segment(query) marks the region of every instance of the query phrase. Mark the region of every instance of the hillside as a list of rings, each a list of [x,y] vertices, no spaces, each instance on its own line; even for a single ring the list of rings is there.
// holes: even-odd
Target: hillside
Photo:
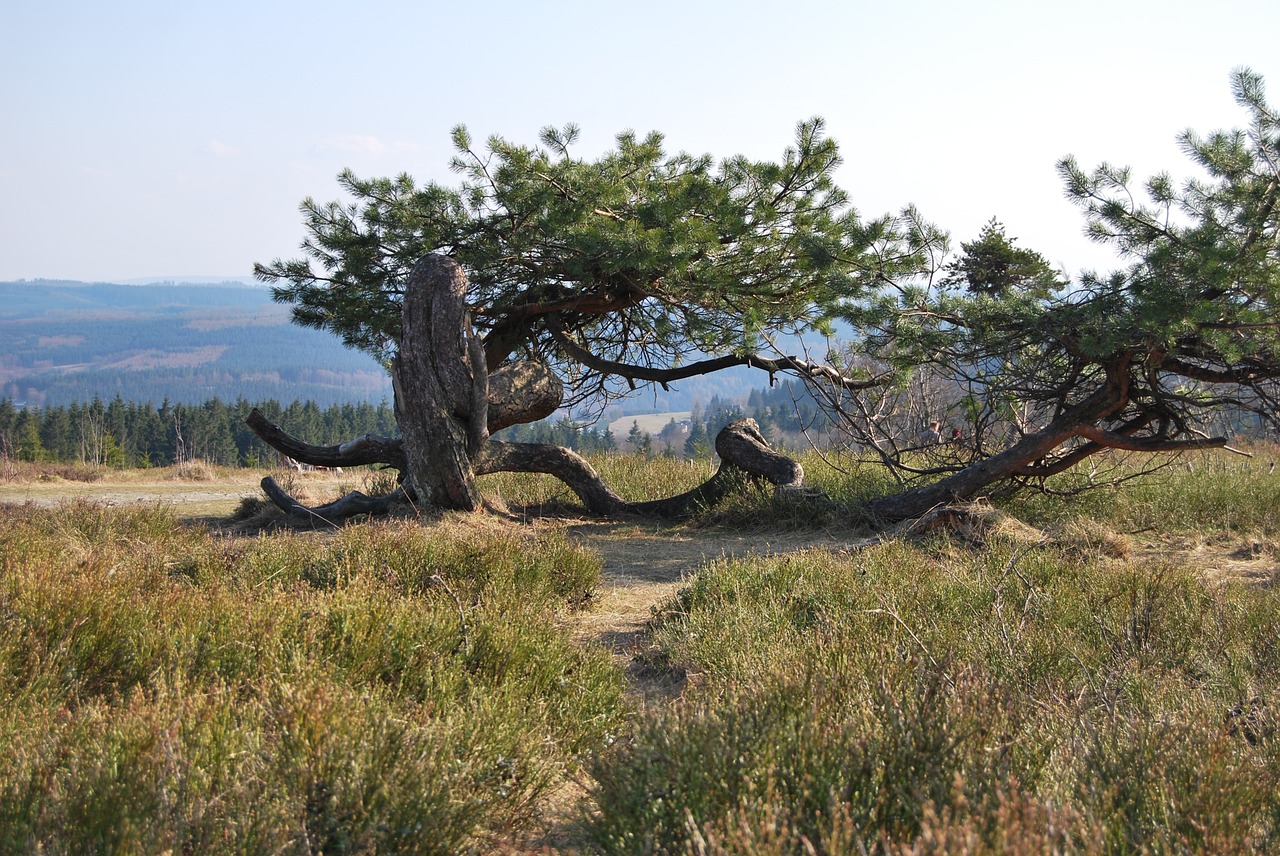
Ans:
[[[313,399],[322,405],[379,400],[392,396],[388,376],[372,358],[347,348],[333,335],[289,324],[289,308],[272,303],[267,288],[242,283],[126,285],[38,280],[0,283],[0,397],[42,406],[118,396],[130,401],[198,403],[211,399]]]
[[[301,328],[289,322],[289,307],[272,303],[268,289],[242,281],[129,284],[35,280],[0,283],[0,398],[41,407],[117,397],[137,402],[200,404],[212,398],[289,401],[314,399],[320,406],[389,400],[393,394],[387,373],[370,357],[348,348],[330,333]],[[740,367],[659,387],[643,388],[607,409],[607,421],[635,415],[690,410],[716,397],[725,402],[745,402],[752,390],[768,386],[769,376],[755,369]],[[799,342],[788,339],[784,345],[803,351]]]

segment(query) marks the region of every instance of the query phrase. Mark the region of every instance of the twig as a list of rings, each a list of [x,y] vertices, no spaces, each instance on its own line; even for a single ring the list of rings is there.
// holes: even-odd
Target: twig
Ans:
[[[906,623],[897,612],[886,607],[879,609],[862,610],[863,614],[873,615],[878,614],[887,615],[893,618],[902,629],[906,631],[933,665],[952,688],[956,686],[954,681],[947,671],[941,667],[928,648],[912,629]]]
[[[431,576],[431,581],[441,586],[450,596],[453,600],[459,616],[460,629],[462,640],[459,647],[469,654],[471,650],[469,631],[464,610],[459,597],[440,574],[436,573]]]

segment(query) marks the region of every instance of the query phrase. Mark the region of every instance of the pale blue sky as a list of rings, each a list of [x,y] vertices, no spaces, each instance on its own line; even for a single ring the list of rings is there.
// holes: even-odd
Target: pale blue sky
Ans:
[[[671,149],[776,158],[791,141],[796,120],[824,115],[846,158],[839,177],[858,209],[872,215],[913,203],[961,242],[995,214],[1020,241],[1069,270],[1108,266],[1110,255],[1083,239],[1079,215],[1063,197],[1053,163],[1072,152],[1087,166],[1104,159],[1132,164],[1139,176],[1161,170],[1188,173],[1174,136],[1188,125],[1203,131],[1244,123],[1229,93],[1229,71],[1246,64],[1268,77],[1273,103],[1280,102],[1280,4],[1270,0],[1199,2],[816,2],[494,2],[465,8],[458,2],[157,2],[0,0],[0,280],[43,277],[117,281],[153,276],[249,276],[253,262],[295,256],[303,234],[296,207],[303,197],[338,198],[337,171],[448,180],[449,128],[462,121],[479,140],[494,133],[529,143],[544,124],[579,123],[582,154],[599,153],[620,129],[661,130]]]

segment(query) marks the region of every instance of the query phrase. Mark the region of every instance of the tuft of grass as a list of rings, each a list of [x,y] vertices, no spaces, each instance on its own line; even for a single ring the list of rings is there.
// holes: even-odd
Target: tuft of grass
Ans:
[[[174,480],[207,482],[217,479],[225,473],[225,468],[221,468],[201,459],[193,459],[171,466],[166,477]]]
[[[1049,536],[1058,550],[1079,559],[1085,559],[1102,557],[1114,559],[1128,559],[1132,551],[1132,537],[1114,531],[1110,526],[1098,521],[1091,521],[1080,518],[1073,518],[1054,528]]]
[[[38,463],[15,461],[4,456],[0,461],[0,480],[20,482],[47,481],[70,481],[90,483],[102,480],[105,474],[105,468],[89,465],[53,462],[42,462]]]
[[[371,496],[380,496],[392,494],[400,485],[395,471],[390,469],[383,469],[367,468],[362,475],[362,485],[363,492]]]

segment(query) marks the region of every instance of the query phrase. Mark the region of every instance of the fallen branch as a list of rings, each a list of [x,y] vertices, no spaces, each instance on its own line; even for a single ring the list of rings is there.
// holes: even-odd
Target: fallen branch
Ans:
[[[405,492],[400,488],[390,494],[371,497],[359,491],[353,491],[334,501],[318,507],[310,507],[300,503],[280,487],[273,477],[268,476],[261,479],[261,487],[273,504],[293,518],[319,520],[336,527],[338,521],[361,515],[385,515],[398,505],[408,501]]]

